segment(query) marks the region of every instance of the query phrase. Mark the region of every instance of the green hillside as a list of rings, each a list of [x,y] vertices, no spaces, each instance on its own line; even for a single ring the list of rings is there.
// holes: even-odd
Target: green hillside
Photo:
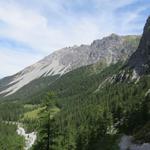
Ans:
[[[148,92],[150,85],[150,80],[149,76],[143,76],[136,84],[134,80],[127,82],[116,82],[115,76],[122,68],[123,64],[121,62],[105,68],[101,64],[97,64],[79,68],[64,75],[49,85],[49,87],[42,91],[36,96],[31,98],[26,101],[25,100],[19,101],[5,101],[0,106],[3,113],[0,114],[2,120],[7,120],[13,116],[15,116],[13,120],[24,118],[23,122],[25,123],[30,130],[37,128],[40,137],[35,146],[34,149],[43,149],[38,145],[47,145],[47,139],[41,139],[41,131],[40,120],[39,118],[41,106],[30,105],[34,103],[40,103],[45,100],[45,96],[48,91],[52,91],[55,93],[56,97],[53,103],[57,109],[59,109],[51,121],[50,128],[51,132],[50,137],[51,141],[49,146],[54,150],[118,150],[118,140],[122,134],[126,134],[133,135],[137,141],[144,142],[150,142],[149,132],[150,133],[149,127],[150,123],[150,96]],[[51,97],[47,99],[51,101]],[[40,99],[37,98],[40,94]],[[43,115],[46,113],[44,110]],[[3,115],[5,111],[6,115]]]
[[[46,90],[47,90],[48,86],[49,86],[59,78],[59,75],[54,75],[56,76],[52,76],[36,79],[30,82],[30,84],[25,85],[25,86],[12,95],[5,97],[0,97],[0,100],[5,102],[6,101],[19,101],[23,102],[24,101],[26,103],[30,101],[31,103],[31,100],[33,104],[38,103],[42,100],[42,96],[44,95]]]
[[[134,81],[128,82],[115,82],[112,77],[122,68],[122,63],[117,63],[116,65],[112,65],[104,69],[100,69],[98,65],[90,66],[81,68],[71,72],[63,76],[51,85],[49,89],[50,91],[54,91],[57,95],[57,99],[56,104],[61,110],[54,118],[51,122],[52,129],[51,130],[52,133],[50,139],[52,140],[50,147],[55,150],[69,150],[67,149],[76,150],[117,150],[118,148],[117,142],[121,134],[125,134],[134,135],[136,139],[144,141],[141,137],[147,137],[149,138],[145,138],[147,142],[150,142],[150,138],[147,136],[150,131],[148,127],[150,118],[150,101],[149,94],[146,95],[146,93],[150,87],[150,80],[148,76],[143,76],[136,85]],[[146,128],[147,134],[139,134],[143,128]]]

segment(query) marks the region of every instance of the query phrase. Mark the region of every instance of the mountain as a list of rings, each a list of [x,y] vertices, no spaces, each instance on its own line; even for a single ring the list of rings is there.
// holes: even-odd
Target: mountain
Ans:
[[[150,78],[148,72],[143,72],[137,82],[129,82],[128,78],[122,82],[113,82],[116,76],[121,75],[127,76],[135,72],[136,64],[132,66],[131,60],[136,53],[142,49],[137,48],[137,51],[125,62],[121,60],[125,60],[119,58],[117,63],[111,64],[105,59],[100,60],[96,63],[67,71],[61,74],[57,74],[41,76],[22,87],[16,93],[6,97],[10,97],[11,101],[0,101],[0,120],[4,123],[7,121],[17,121],[22,122],[25,127],[29,130],[37,132],[37,140],[32,150],[42,150],[48,147],[54,150],[123,150],[149,150],[150,148]],[[1,85],[7,84],[7,82],[11,82],[11,76],[1,80]],[[128,36],[126,37],[127,43],[137,43],[135,39]],[[147,59],[142,54],[139,58],[141,61],[143,56],[143,60]],[[22,99],[22,95],[29,95],[24,97],[24,101],[19,101]],[[113,33],[112,38],[117,37]],[[97,45],[95,42],[101,42],[99,41],[92,42]],[[120,52],[119,48],[116,53]],[[122,54],[122,58],[126,57]],[[3,127],[1,131],[5,131]],[[15,101],[12,101],[13,97]],[[142,38],[144,38],[144,33]]]
[[[43,59],[40,61],[28,67],[14,75],[0,80],[0,93],[1,97],[11,95],[15,93],[23,87],[28,85],[30,83],[36,82],[36,83],[37,88],[40,92],[42,83],[42,88],[43,88],[47,87],[50,83],[50,82],[43,85],[43,82],[48,81],[43,79],[48,77],[57,79],[60,76],[70,71],[80,67],[85,66],[92,64],[94,64],[98,62],[106,66],[110,65],[111,63],[115,63],[119,61],[124,61],[131,56],[131,55],[136,49],[138,45],[140,38],[140,36],[120,36],[115,34],[111,34],[110,36],[102,38],[103,39],[92,41],[94,42],[90,45],[85,45],[69,47],[64,48],[60,50],[56,51]],[[41,84],[35,81],[39,79],[43,81],[41,83]],[[35,88],[34,84],[30,84],[32,85],[32,89]],[[52,83],[53,80],[50,79]]]
[[[51,142],[48,147],[52,147],[55,150],[61,149],[62,150],[114,150],[149,150],[150,148],[150,86],[150,81],[149,74],[148,70],[143,72],[138,75],[142,75],[139,79],[137,83],[133,82],[129,82],[129,80],[124,80],[124,82],[113,82],[114,75],[118,75],[119,72],[123,72],[128,71],[126,75],[130,75],[134,69],[142,63],[135,60],[134,55],[141,51],[146,47],[144,43],[140,50],[139,48],[143,40],[141,41],[137,50],[129,59],[126,64],[122,63],[111,64],[111,65],[102,69],[99,63],[85,67],[85,66],[69,72],[62,76],[56,81],[50,85],[49,91],[54,91],[57,95],[57,106],[60,108],[60,112],[51,120]],[[46,145],[47,140],[41,139],[40,138],[44,133],[39,132],[39,141],[34,149],[36,150],[42,145],[40,144]],[[146,53],[145,55],[138,55],[138,59],[147,64],[148,62]],[[142,39],[145,39],[145,35],[144,33]],[[132,60],[135,63],[132,66]],[[42,127],[39,129],[47,129]],[[51,102],[51,97],[49,99]],[[126,69],[130,68],[130,70]]]
[[[150,17],[149,17],[146,22],[143,33],[142,37],[140,41],[140,43],[137,50],[136,51],[130,58],[127,64],[127,68],[128,67],[132,69],[136,72],[137,75],[143,75],[149,73],[150,73]]]

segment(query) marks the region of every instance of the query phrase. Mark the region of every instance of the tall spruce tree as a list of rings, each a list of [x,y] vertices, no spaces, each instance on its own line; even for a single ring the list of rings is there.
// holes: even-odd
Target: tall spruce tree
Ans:
[[[53,120],[51,114],[51,107],[52,109],[55,105],[54,100],[54,93],[50,92],[48,92],[43,101],[43,109],[40,114],[39,124],[38,139],[36,147],[34,147],[34,149],[43,150],[51,150],[52,141],[52,137],[51,137],[53,132],[51,131],[53,130],[52,126],[52,122]]]

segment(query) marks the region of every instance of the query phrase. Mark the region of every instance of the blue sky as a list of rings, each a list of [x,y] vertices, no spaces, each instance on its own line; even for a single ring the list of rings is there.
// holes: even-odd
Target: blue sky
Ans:
[[[0,69],[0,78],[6,76],[11,75],[19,71],[25,67],[34,63],[42,58],[47,55],[58,49],[68,46],[78,45],[83,44],[90,44],[93,40],[101,38],[110,34],[115,33],[123,35],[130,34],[141,34],[146,20],[150,13],[150,5],[149,0],[0,0]]]

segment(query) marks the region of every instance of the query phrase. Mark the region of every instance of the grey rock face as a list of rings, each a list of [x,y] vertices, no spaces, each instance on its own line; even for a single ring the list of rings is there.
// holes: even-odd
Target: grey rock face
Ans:
[[[28,67],[16,74],[10,77],[0,80],[0,95],[6,96],[14,93],[25,85],[26,85],[30,82],[41,77],[51,76],[56,75],[61,75],[80,67],[92,64],[99,62],[107,66],[112,63],[116,63],[118,61],[124,61],[130,57],[132,53],[136,50],[140,39],[140,36],[119,36],[115,34],[111,34],[111,35],[100,40],[96,40],[90,45],[84,45],[71,47],[67,47],[60,50],[56,51],[33,65]]]
[[[150,148],[150,143],[138,144],[140,145],[133,143],[133,137],[132,136],[128,136],[124,135],[124,137],[123,135],[119,144],[120,150],[149,150]]]
[[[147,20],[147,21],[145,25],[142,37],[140,43],[136,52],[132,55],[127,64],[127,66],[133,69],[140,75],[141,75],[145,74],[150,73],[150,16]]]

